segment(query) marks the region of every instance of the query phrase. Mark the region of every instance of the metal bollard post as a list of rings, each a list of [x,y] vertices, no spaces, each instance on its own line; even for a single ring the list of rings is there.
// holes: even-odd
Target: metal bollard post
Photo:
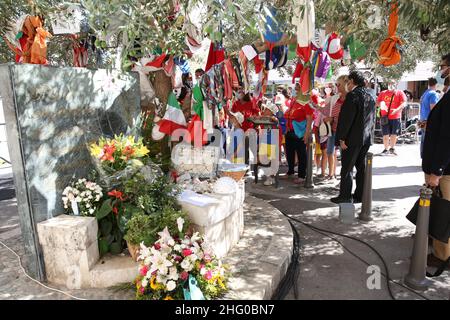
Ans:
[[[307,146],[307,170],[305,182],[304,187],[307,188],[314,188],[313,179],[313,161],[314,157],[313,140],[312,135],[311,133]]]
[[[361,211],[358,217],[359,220],[366,221],[372,221],[371,215],[372,209],[372,169],[373,153],[367,153],[366,160],[366,167],[365,171],[363,189],[362,202]]]
[[[427,255],[428,251],[428,235],[429,225],[430,205],[430,201],[432,193],[432,190],[428,188],[422,188],[421,190],[418,213],[416,225],[416,229],[412,255],[409,272],[404,279],[405,284],[415,290],[426,290],[430,283],[430,282],[426,277]]]

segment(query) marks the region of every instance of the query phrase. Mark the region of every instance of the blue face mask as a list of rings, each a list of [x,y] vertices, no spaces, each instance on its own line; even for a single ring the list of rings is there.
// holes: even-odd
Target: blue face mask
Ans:
[[[444,85],[445,81],[445,78],[447,77],[443,77],[443,73],[442,70],[438,70],[440,71],[437,71],[436,76],[437,83],[441,85]],[[447,76],[448,78],[448,75]]]

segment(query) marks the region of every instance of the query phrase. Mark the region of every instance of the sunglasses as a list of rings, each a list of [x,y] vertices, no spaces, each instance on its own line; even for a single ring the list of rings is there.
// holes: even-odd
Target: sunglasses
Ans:
[[[446,64],[442,65],[439,65],[439,69],[441,70],[445,68],[446,67],[448,67],[448,65],[444,65]]]

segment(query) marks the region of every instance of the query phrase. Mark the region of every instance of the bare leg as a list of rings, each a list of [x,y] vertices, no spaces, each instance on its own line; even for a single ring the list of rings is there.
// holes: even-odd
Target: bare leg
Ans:
[[[385,150],[388,150],[389,148],[389,135],[385,135],[384,137],[383,135],[383,142]]]
[[[390,146],[391,148],[395,148],[395,147],[397,140],[397,135],[391,135],[390,138]]]
[[[326,173],[327,165],[327,157],[328,159],[327,155],[326,150],[322,150],[322,162],[321,164],[322,168],[322,172],[321,173],[323,177]]]
[[[315,154],[315,159],[316,169],[318,173],[320,166],[321,168],[321,155],[317,154]]]
[[[328,169],[329,175],[330,177],[334,176],[335,168],[335,161],[334,154],[327,154],[328,162]]]

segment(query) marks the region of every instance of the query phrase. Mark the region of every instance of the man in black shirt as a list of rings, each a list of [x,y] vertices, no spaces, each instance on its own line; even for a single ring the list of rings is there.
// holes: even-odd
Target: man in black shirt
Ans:
[[[435,187],[439,186],[442,194],[443,198],[450,201],[450,91],[447,91],[431,111],[428,117],[427,122],[423,151],[422,168],[425,174],[426,184],[431,187]],[[433,239],[434,256],[444,262],[450,255],[450,240],[448,244]],[[442,57],[439,74],[437,77],[439,82],[445,79],[447,85],[450,77],[450,54]]]
[[[362,198],[365,168],[365,157],[373,141],[375,122],[375,101],[365,87],[365,80],[363,74],[357,71],[350,72],[348,85],[350,91],[347,95],[341,110],[339,117],[336,135],[336,141],[340,145],[342,153],[342,162],[340,192],[339,196],[330,200],[335,203],[352,202],[352,182],[353,178],[352,173],[353,167],[356,167],[356,189],[353,198],[353,203],[361,202]]]

